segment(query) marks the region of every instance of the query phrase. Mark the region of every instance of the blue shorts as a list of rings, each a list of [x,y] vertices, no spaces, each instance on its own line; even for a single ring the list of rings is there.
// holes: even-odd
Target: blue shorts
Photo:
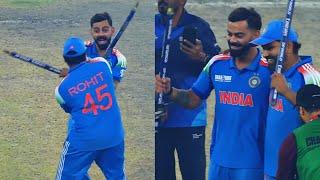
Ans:
[[[123,142],[116,146],[100,150],[92,151],[78,151],[69,141],[65,141],[60,160],[56,176],[56,180],[78,180],[89,179],[87,172],[91,165],[94,161],[102,171],[107,180],[125,180],[124,163],[124,142]]]
[[[229,168],[220,166],[216,164],[211,160],[210,162],[209,171],[208,180],[263,180],[264,178],[264,176],[263,169],[247,169]]]

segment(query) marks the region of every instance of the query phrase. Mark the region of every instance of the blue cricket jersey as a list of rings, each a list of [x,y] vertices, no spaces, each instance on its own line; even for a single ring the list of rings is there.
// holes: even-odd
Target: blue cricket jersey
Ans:
[[[74,122],[73,128],[71,128],[68,134],[67,140],[71,143],[78,149],[82,151],[89,151],[102,149],[114,146],[120,144],[124,139],[124,131],[121,119],[120,111],[115,94],[115,91],[110,67],[107,61],[102,58],[98,58],[84,62],[70,69],[69,73],[62,81],[55,91],[57,101],[66,112],[71,114],[71,117]]]
[[[120,82],[123,77],[124,72],[127,70],[127,62],[125,56],[118,50],[114,48],[112,53],[110,57],[106,58],[107,57],[103,57],[107,59],[111,66],[112,71],[113,79],[118,81]],[[86,51],[87,55],[89,58],[93,58],[100,57],[100,56],[97,49],[95,41],[89,45],[86,45],[87,49]]]
[[[250,65],[240,71],[236,66],[234,60],[231,56],[224,54],[213,57],[206,66],[200,75],[197,81],[193,86],[192,89],[201,99],[205,99],[209,96],[211,91],[215,88],[215,96],[216,102],[215,109],[214,126],[212,134],[211,152],[211,158],[217,165],[230,168],[263,168],[263,152],[265,124],[268,106],[268,98],[270,87],[270,72],[267,66],[266,60],[262,58],[260,50]]]
[[[275,177],[277,172],[278,166],[279,151],[282,143],[289,134],[295,129],[302,125],[299,113],[295,106],[281,94],[278,95],[277,104],[274,106],[269,106],[266,125],[265,152],[264,157],[265,161],[264,166],[264,170],[265,174]],[[300,88],[306,84],[314,84],[320,86],[320,73],[313,67],[312,62],[312,58],[309,56],[301,56],[299,62],[287,70],[284,74],[290,88],[296,93]]]
[[[181,37],[185,27],[192,26],[197,28],[197,38],[201,40],[204,52],[210,56],[217,55],[221,49],[216,44],[216,39],[208,23],[199,17],[190,14],[184,10],[184,11],[176,27],[173,27],[171,35],[170,44],[169,58],[167,66],[167,76],[171,78],[171,82],[174,87],[181,89],[189,89],[196,80],[205,65],[205,63],[190,59],[187,55],[180,50],[179,37]],[[160,123],[158,127],[181,127],[202,126],[206,126],[206,103],[204,99],[200,106],[192,110],[184,108],[176,103],[170,102],[168,109],[168,119],[164,123]],[[163,19],[163,15],[157,14],[155,17],[155,34],[156,38],[155,43],[155,73],[158,74],[162,71],[163,63],[161,60],[162,45],[166,24]],[[169,101],[166,97],[164,101]]]

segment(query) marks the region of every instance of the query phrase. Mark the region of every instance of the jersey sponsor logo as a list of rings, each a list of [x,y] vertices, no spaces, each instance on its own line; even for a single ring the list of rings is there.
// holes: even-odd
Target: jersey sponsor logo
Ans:
[[[282,99],[277,99],[277,101],[276,105],[272,106],[270,102],[271,109],[272,108],[277,111],[282,112],[284,111],[283,103]]]
[[[252,107],[254,106],[253,97],[252,99],[252,94],[248,94],[236,92],[232,92],[228,91],[229,92],[223,91],[219,91],[220,101],[221,104],[227,104],[239,106],[245,106]]]
[[[87,90],[90,87],[94,85],[97,85],[98,83],[103,81],[104,80],[102,74],[104,73],[100,72],[98,73],[89,79],[79,83],[76,85],[68,89],[68,91],[71,96],[76,95]]]
[[[308,147],[311,146],[320,145],[320,136],[311,136],[313,137],[308,137],[304,140],[306,140],[306,144]]]
[[[215,81],[220,82],[231,82],[232,80],[232,76],[222,75],[215,75]]]
[[[261,82],[261,79],[257,76],[256,75],[252,76],[249,80],[249,85],[251,88],[255,88],[259,86]]]
[[[202,137],[204,135],[202,133],[196,134],[198,133],[193,133],[195,134],[192,134],[193,139],[198,139]]]

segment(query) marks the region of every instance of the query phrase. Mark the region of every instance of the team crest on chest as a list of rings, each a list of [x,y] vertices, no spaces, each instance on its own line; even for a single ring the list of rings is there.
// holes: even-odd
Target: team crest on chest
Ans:
[[[253,75],[255,76],[253,76],[249,79],[249,83],[248,81],[250,87],[253,88],[255,88],[259,86],[261,82],[261,80],[259,76]]]

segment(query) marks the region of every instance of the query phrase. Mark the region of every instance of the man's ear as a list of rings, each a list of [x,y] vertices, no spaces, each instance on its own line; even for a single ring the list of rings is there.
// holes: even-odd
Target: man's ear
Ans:
[[[91,27],[89,30],[90,35],[93,37],[93,29]]]
[[[300,106],[299,109],[301,119],[305,122],[307,122],[309,120],[308,113],[305,108],[304,108]]]
[[[260,30],[254,30],[254,38],[256,38],[260,37]]]
[[[111,27],[112,36],[113,36],[115,32],[115,28],[113,27]]]
[[[292,42],[289,42],[287,43],[286,54],[293,54],[293,43]]]

